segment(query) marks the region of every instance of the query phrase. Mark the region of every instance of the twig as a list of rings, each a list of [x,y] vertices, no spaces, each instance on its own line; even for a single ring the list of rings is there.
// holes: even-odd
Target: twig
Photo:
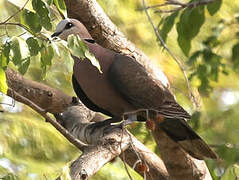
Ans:
[[[167,6],[179,6],[179,7],[169,10],[155,10],[155,12],[164,13],[170,13],[178,11],[182,9],[190,8],[194,8],[199,6],[202,5],[206,5],[212,3],[216,1],[219,1],[217,0],[199,0],[191,2],[185,3],[179,2],[181,1],[173,0],[167,0],[165,3],[153,5],[151,6],[147,6],[146,8],[146,6],[139,10],[144,10],[157,8]]]
[[[160,42],[161,44],[168,52],[178,65],[180,69],[183,73],[184,77],[186,81],[189,93],[189,96],[192,102],[196,109],[200,108],[199,107],[199,105],[192,91],[192,89],[187,76],[185,69],[182,64],[180,59],[174,55],[172,51],[168,48],[161,36],[158,30],[154,24],[149,14],[147,9],[145,9],[146,5],[145,0],[142,0],[142,2],[144,9],[146,15],[151,25],[152,26],[154,31],[157,38]]]
[[[127,174],[130,180],[133,180],[132,175],[131,177],[130,173],[126,164],[125,153],[122,149],[122,148],[121,144],[123,144],[121,143],[120,144],[120,149],[122,153],[123,161],[124,166]],[[125,131],[125,127],[122,128],[121,140],[122,143],[123,136],[123,133],[128,131]],[[133,141],[129,142],[132,143],[132,142]]]
[[[176,1],[170,1],[170,0],[166,2],[161,4],[158,4],[150,6],[144,7],[138,10],[140,10],[151,9],[160,7],[174,5],[180,6],[184,6],[187,4]]]
[[[3,24],[7,23],[7,22],[20,12],[22,11],[30,0],[27,0],[21,8],[16,12],[7,18],[5,21],[1,22],[0,21],[0,25]]]
[[[12,91],[11,92],[15,98],[21,99],[21,102],[27,105],[44,117],[46,120],[48,122],[56,128],[67,140],[73,144],[78,148],[82,150],[83,148],[87,146],[86,144],[77,139],[73,136],[63,127],[56,121],[55,121],[48,115],[47,114],[44,109],[43,109],[30,100],[26,98],[18,93],[14,91],[10,88],[8,88],[8,91]]]
[[[11,22],[7,22],[3,23],[5,22],[0,22],[0,26],[4,25],[5,26],[9,25],[13,25],[21,27],[26,30],[32,33],[28,28],[28,27],[20,23]]]

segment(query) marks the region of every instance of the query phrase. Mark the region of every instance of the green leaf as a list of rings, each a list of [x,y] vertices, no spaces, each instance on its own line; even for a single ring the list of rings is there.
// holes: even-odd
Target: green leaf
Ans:
[[[46,2],[50,7],[53,3],[53,0],[47,0]]]
[[[30,64],[30,57],[29,57],[24,60],[22,62],[18,69],[19,72],[24,75],[27,71]]]
[[[210,15],[213,16],[220,8],[222,4],[222,0],[217,0],[207,5],[207,9]]]
[[[65,0],[54,0],[54,3],[60,13],[65,17],[67,17],[67,13],[66,8],[64,1]]]
[[[0,92],[5,93],[3,94],[7,94],[8,87],[7,84],[5,71],[0,67]]]
[[[184,38],[184,36],[181,36],[179,34],[177,40],[180,47],[184,54],[187,56],[189,55],[189,52],[191,48],[191,41],[187,39]]]
[[[197,72],[196,73],[198,77],[201,82],[200,86],[198,88],[199,92],[204,95],[208,95],[209,93],[212,89],[209,83],[208,76],[208,67],[205,65],[200,64],[197,69]]]
[[[178,43],[181,49],[184,53],[186,55],[188,55],[191,48],[191,40],[199,33],[200,29],[203,24],[205,20],[204,9],[204,7],[198,7],[196,8],[190,9],[188,8],[183,11],[180,17],[180,19],[176,27],[178,35]]]
[[[177,17],[178,13],[177,11],[176,13],[174,13],[171,15],[166,17],[164,21],[163,20],[163,25],[161,29],[160,30],[160,34],[164,41],[168,40],[167,39],[167,36],[168,34],[171,30],[174,24],[175,18]]]
[[[72,55],[77,57],[81,59],[85,57],[84,54],[83,50],[82,49],[80,43],[81,45],[81,40],[79,36],[70,35],[70,37],[69,35],[67,39],[68,43],[68,46],[71,51]]]
[[[88,48],[85,52],[85,54],[86,58],[90,60],[91,64],[97,68],[100,72],[101,73],[103,73],[100,66],[99,62],[91,52],[89,52]]]
[[[8,63],[8,60],[6,56],[2,53],[0,55],[0,67],[3,68],[7,67]]]
[[[27,44],[30,52],[31,57],[32,56],[36,56],[40,50],[40,47],[38,43],[37,39],[33,38],[34,37],[29,37],[26,41]]]
[[[35,33],[37,33],[41,31],[42,27],[41,25],[39,16],[35,13],[27,10],[23,10],[21,13],[20,22],[28,27]]]
[[[237,44],[233,46],[232,51],[232,59],[231,57],[234,67],[238,67],[239,65],[239,43],[237,43]]]
[[[29,57],[30,53],[28,49],[28,47],[25,41],[25,40],[20,37],[12,37],[11,42],[11,48],[13,56],[12,60],[15,65],[17,65],[21,64],[21,60],[26,58]]]
[[[24,9],[26,9],[30,11],[34,12],[34,11],[30,2],[29,0],[27,3],[28,4],[24,4],[26,3],[26,0],[6,0],[9,2],[20,8],[21,8],[25,5]]]
[[[191,10],[190,16],[188,18],[188,22],[187,22],[188,24],[189,32],[184,32],[185,34],[189,33],[189,34],[192,40],[192,38],[193,38],[199,33],[200,29],[205,21],[204,7],[202,6],[200,6],[196,8],[193,8],[193,10]]]
[[[188,59],[187,64],[190,65],[190,66],[194,64],[197,59],[201,54],[201,51],[197,51],[193,53],[192,56]]]
[[[38,15],[40,19],[40,24],[47,30],[51,30],[52,28],[51,20],[50,19],[49,15],[49,11],[46,5],[43,1],[39,0],[32,0],[32,5],[34,10],[35,10]]]
[[[40,57],[41,61],[41,65],[42,67],[46,67],[47,65],[50,66],[52,64],[51,61],[53,59],[54,55],[54,51],[51,45],[50,47],[49,45],[47,46],[43,46],[43,47],[40,52],[41,54],[41,59]]]
[[[10,48],[10,43],[7,43],[3,45],[3,49],[0,56],[0,68],[1,66],[4,70],[6,68],[9,62],[9,58]]]
[[[70,50],[72,55],[78,57],[80,59],[82,59],[87,58],[92,64],[94,66],[102,73],[101,68],[99,62],[95,57],[89,50],[85,43],[82,41],[78,35],[77,36],[73,35],[70,35],[67,40],[68,42],[68,46]]]
[[[41,63],[41,67],[42,73],[41,75],[44,80],[46,76],[46,74],[47,66],[51,66],[52,62],[51,62],[54,56],[54,51],[52,47],[52,46],[47,44],[47,45],[42,44],[41,51],[40,50],[41,58],[40,56]]]
[[[209,37],[204,41],[203,42],[204,45],[212,48],[215,47],[220,44],[220,41],[219,41],[217,36],[213,35]]]
[[[188,121],[194,130],[198,130],[200,127],[200,122],[201,112],[196,111],[196,113],[195,111],[192,115],[191,121]]]

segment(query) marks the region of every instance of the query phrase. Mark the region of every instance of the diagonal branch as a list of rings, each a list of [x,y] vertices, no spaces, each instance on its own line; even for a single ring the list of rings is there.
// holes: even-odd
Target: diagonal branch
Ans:
[[[168,173],[161,159],[131,135],[130,140],[129,139],[129,134],[124,135],[124,142],[120,149],[117,143],[108,143],[113,141],[118,142],[117,138],[122,136],[121,129],[107,129],[107,136],[105,136],[105,127],[95,129],[90,121],[100,121],[106,119],[102,115],[94,113],[88,109],[81,103],[77,104],[76,99],[69,96],[60,91],[40,83],[27,79],[18,73],[9,68],[6,71],[7,79],[9,88],[8,95],[17,100],[35,109],[47,119],[55,124],[56,122],[49,117],[46,113],[46,111],[54,114],[58,122],[64,127],[74,136],[73,140],[77,139],[85,143],[90,143],[90,146],[84,147],[78,146],[83,152],[82,156],[77,159],[71,166],[71,171],[72,179],[75,180],[85,176],[89,177],[95,173],[106,163],[111,159],[117,157],[121,152],[127,148],[125,152],[126,162],[129,166],[133,167],[139,156],[148,166],[149,170],[146,174],[149,180],[158,179],[155,177],[161,177],[162,180],[168,178]],[[92,165],[86,162],[95,162],[97,159],[100,155],[99,163],[95,163],[95,168],[91,169]],[[135,171],[136,171],[143,176],[143,172],[136,168]],[[118,149],[112,153],[109,149]],[[129,144],[133,144],[133,150]],[[80,172],[83,176],[78,176]],[[96,154],[102,151],[102,154]],[[107,158],[101,158],[107,156]]]
[[[72,136],[69,132],[56,121],[51,118],[47,113],[47,112],[30,100],[19,94],[10,88],[8,88],[8,94],[13,95],[11,96],[17,99],[21,102],[30,107],[37,112],[43,117],[44,117],[47,122],[48,122],[58,130],[66,139],[78,148],[80,149],[84,149],[85,146],[88,146],[76,138]]]
[[[161,4],[158,4],[150,6],[147,6],[140,9],[138,10],[145,10],[159,8],[167,6],[167,7],[171,7],[178,6],[169,10],[161,9],[154,10],[156,11],[153,12],[166,13],[172,13],[183,9],[190,8],[195,8],[202,5],[205,5],[216,2],[221,0],[201,0],[193,1],[186,3],[181,2],[177,0],[165,0],[167,1]]]
[[[26,0],[26,1],[20,9],[19,9],[5,20],[2,22],[0,22],[0,25],[5,24],[19,13],[25,8],[27,4],[30,0]]]

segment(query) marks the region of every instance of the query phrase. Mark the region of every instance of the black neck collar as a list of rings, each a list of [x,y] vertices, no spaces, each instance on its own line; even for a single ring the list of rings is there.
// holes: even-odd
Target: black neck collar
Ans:
[[[93,44],[94,42],[95,44],[95,40],[91,39],[83,39],[86,41]]]

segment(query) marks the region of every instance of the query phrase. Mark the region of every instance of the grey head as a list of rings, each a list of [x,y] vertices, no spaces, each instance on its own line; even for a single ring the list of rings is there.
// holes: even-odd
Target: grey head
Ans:
[[[67,37],[72,34],[79,35],[81,39],[92,39],[92,38],[85,26],[79,21],[75,19],[65,18],[67,19],[65,19],[61,21],[57,24],[56,29],[54,33],[51,37],[58,37],[64,40],[67,40]]]

